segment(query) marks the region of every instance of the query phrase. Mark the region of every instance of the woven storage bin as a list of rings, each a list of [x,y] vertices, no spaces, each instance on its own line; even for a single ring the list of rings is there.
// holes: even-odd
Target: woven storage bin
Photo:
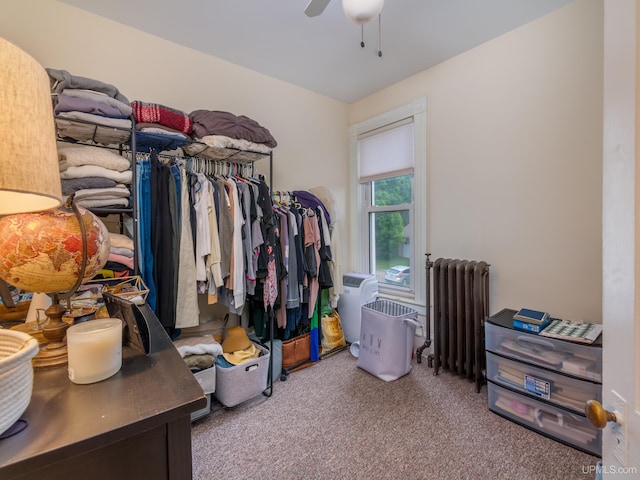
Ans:
[[[33,384],[33,369],[31,360],[39,351],[39,345],[36,339],[25,333],[12,330],[0,329],[0,434],[2,434],[18,420],[30,403]]]

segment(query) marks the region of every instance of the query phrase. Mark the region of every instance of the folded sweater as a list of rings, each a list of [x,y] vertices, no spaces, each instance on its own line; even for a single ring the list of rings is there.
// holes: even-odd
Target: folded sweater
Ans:
[[[193,124],[191,118],[185,113],[179,110],[168,107],[160,104],[137,101],[132,101],[131,105],[136,122],[155,123],[166,126],[177,131],[188,134],[191,133]]]
[[[59,170],[63,171],[71,166],[94,165],[117,171],[123,171],[128,170],[131,166],[130,160],[108,149],[85,145],[79,145],[67,144],[58,146]]]
[[[119,183],[127,184],[131,184],[132,180],[132,170],[127,170],[121,172],[94,165],[84,165],[80,166],[71,166],[60,173],[61,179],[65,179],[89,177],[103,177],[111,179]]]

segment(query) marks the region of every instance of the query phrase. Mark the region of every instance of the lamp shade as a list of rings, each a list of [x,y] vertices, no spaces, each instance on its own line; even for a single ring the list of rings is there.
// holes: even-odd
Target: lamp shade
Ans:
[[[342,5],[344,13],[349,20],[356,24],[361,25],[367,23],[380,14],[385,0],[342,0]]]
[[[59,172],[55,129],[49,79],[45,69],[29,55],[0,37],[0,160],[2,167],[0,171],[0,215],[45,210],[60,206],[62,196]]]

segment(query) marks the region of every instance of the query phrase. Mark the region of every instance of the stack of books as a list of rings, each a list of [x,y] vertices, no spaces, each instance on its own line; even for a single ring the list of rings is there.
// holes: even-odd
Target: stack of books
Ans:
[[[539,311],[530,309],[522,308],[513,316],[513,327],[516,329],[538,334],[548,326],[551,321],[550,315],[546,312]]]

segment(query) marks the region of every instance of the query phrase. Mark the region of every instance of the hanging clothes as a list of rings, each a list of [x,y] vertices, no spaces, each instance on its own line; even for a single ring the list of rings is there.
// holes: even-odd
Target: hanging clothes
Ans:
[[[145,155],[140,157],[136,163],[138,184],[136,185],[138,197],[137,205],[138,209],[137,215],[139,232],[138,237],[138,253],[139,269],[141,276],[149,291],[146,301],[150,308],[154,311],[156,310],[156,288],[153,273],[154,260],[151,248],[151,166],[149,156]]]
[[[209,212],[213,208],[212,197],[209,192],[210,184],[207,178],[201,172],[195,175],[196,181],[195,190],[193,194],[193,205],[195,213],[196,223],[195,263],[196,267],[196,280],[199,282],[206,282],[207,278],[206,260],[207,256],[211,254],[211,243],[210,239],[212,235],[211,228],[211,224],[209,220]]]
[[[173,261],[174,248],[177,248],[174,241],[176,235],[174,218],[176,213],[176,194],[175,181],[169,167],[160,161],[155,150],[151,155],[151,247],[155,260],[154,264],[153,277],[157,290],[157,296],[156,315],[169,334],[172,335],[175,328],[175,300],[176,284],[175,265]],[[157,262],[160,257],[163,261]]]
[[[162,161],[152,152],[148,163],[149,192],[146,202],[142,193],[140,207],[149,211],[149,221],[140,225],[150,231],[148,242],[151,255],[152,283],[156,284],[158,317],[167,330],[196,326],[199,322],[198,294],[207,295],[208,303],[220,302],[232,313],[242,314],[247,303],[251,303],[250,316],[257,319],[256,334],[271,325],[278,328],[277,335],[284,339],[312,330],[317,339],[319,292],[333,285],[331,265],[335,258],[331,246],[333,228],[323,207],[314,196],[301,195],[302,203],[290,191],[280,197],[276,206],[264,179],[243,178],[241,169],[214,170],[194,161]],[[141,163],[142,179],[145,169]]]
[[[227,289],[232,292],[232,302],[230,306],[236,311],[234,313],[241,314],[245,299],[244,260],[242,234],[242,228],[244,221],[238,191],[236,184],[233,180],[228,179],[224,182],[227,188],[231,210],[231,216],[233,220],[233,229],[231,255],[230,278],[226,285]]]
[[[321,245],[319,224],[315,213],[312,209],[308,209],[304,221],[305,237],[304,242],[305,256],[309,270],[307,274],[308,278],[309,298],[309,318],[311,318],[315,310],[315,306],[318,295],[319,288],[318,271],[319,273],[320,257],[319,252]]]
[[[222,287],[223,283],[221,264],[221,253],[218,220],[215,207],[216,203],[215,199],[216,195],[214,183],[209,179],[205,179],[208,185],[208,194],[209,198],[208,207],[208,221],[210,225],[210,253],[207,257],[205,264],[206,272],[206,277],[208,284],[208,303],[212,304],[217,302],[218,294],[218,289]]]
[[[176,309],[176,328],[182,328],[193,327],[199,325],[199,317],[200,313],[198,303],[197,295],[196,264],[195,260],[193,239],[191,230],[189,193],[187,177],[185,169],[181,167],[180,172],[182,188],[180,194],[180,246],[178,272],[178,279]]]

